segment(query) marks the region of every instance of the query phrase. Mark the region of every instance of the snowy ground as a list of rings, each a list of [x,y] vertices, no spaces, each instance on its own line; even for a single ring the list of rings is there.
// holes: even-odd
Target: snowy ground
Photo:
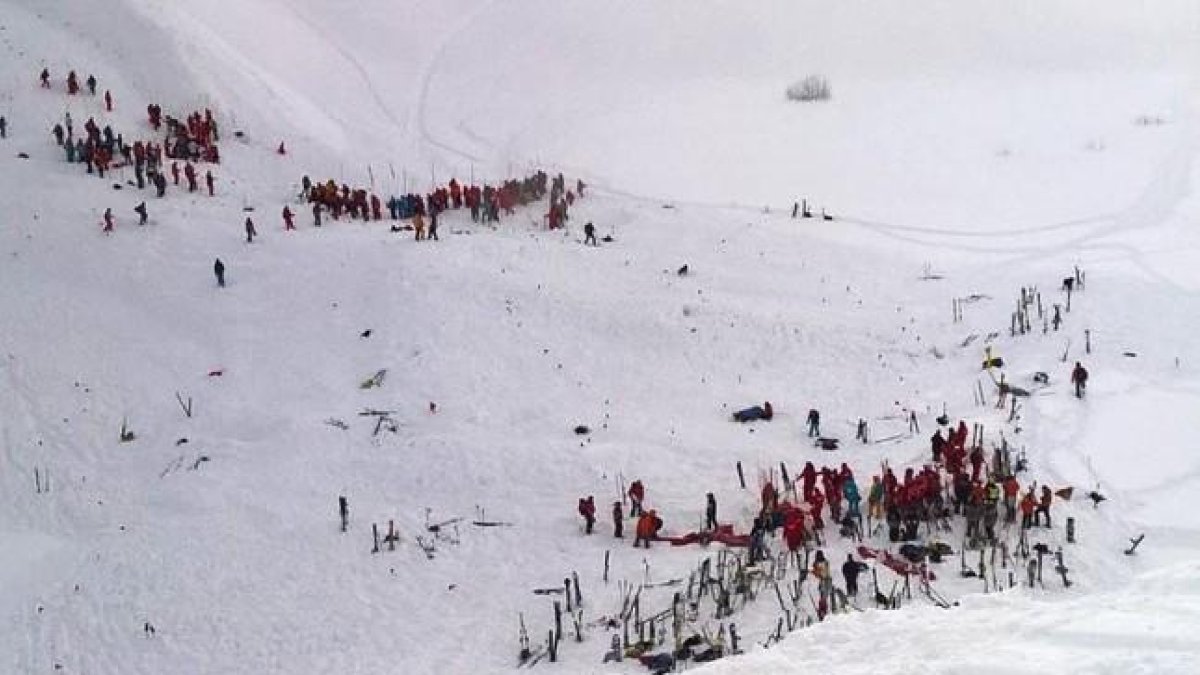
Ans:
[[[578,571],[591,619],[620,610],[617,582],[677,579],[714,551],[661,545],[644,554],[608,537],[607,509],[619,479],[641,478],[671,534],[699,527],[707,491],[741,532],[750,527],[760,478],[783,462],[849,462],[863,485],[884,458],[896,467],[921,462],[940,406],[1029,451],[1032,479],[1108,495],[1099,510],[1078,498],[1055,513],[1077,517],[1081,543],[1064,546],[1075,584],[985,595],[950,562],[939,567],[939,590],[963,602],[948,612],[918,599],[902,611],[841,615],[762,650],[779,608],[767,597],[736,616],[750,654],[712,666],[712,672],[864,671],[1189,672],[1200,651],[1200,518],[1186,504],[1200,482],[1192,445],[1200,428],[1200,370],[1192,350],[1199,308],[1196,7],[1181,1],[1099,11],[1083,0],[1028,3],[1010,11],[990,4],[772,2],[750,13],[743,4],[432,1],[339,3],[331,0],[89,3],[0,0],[0,112],[9,119],[9,138],[0,142],[0,349],[0,671],[90,673],[505,672],[515,665],[518,612],[538,643],[551,623],[550,600],[530,593]],[[452,214],[439,242],[419,245],[378,225],[341,224],[284,235],[277,215],[304,173],[391,190],[450,178],[500,179],[541,165],[593,184],[565,233],[546,233],[528,209],[491,230]],[[141,112],[153,100],[177,115],[210,105],[228,133],[215,199],[170,190],[140,230],[130,209],[143,198],[64,164],[47,130],[68,108],[79,124],[92,114],[133,136],[147,133]],[[1045,370],[1052,384],[1029,399],[1015,429],[1002,411],[973,405],[983,336],[992,331],[1013,383]],[[1062,303],[1056,283],[1078,263],[1089,277],[1061,332],[1009,338],[1009,315],[1021,284]],[[820,408],[826,432],[849,439],[861,415],[883,439],[903,406],[920,410],[923,435],[821,454],[801,438],[805,411]],[[637,672],[637,665],[599,665],[610,635],[597,626],[550,668],[572,672]],[[66,69],[95,74],[117,99],[116,114],[62,92]],[[812,71],[830,75],[835,100],[818,107],[785,103],[783,88]],[[729,411],[767,399],[781,412],[770,425],[733,426]],[[394,520],[402,538],[397,551],[371,556],[370,525]],[[835,223],[789,220],[791,202],[803,196],[839,215]],[[416,543],[427,522],[458,518],[430,561]],[[574,501],[594,493],[601,515],[598,535],[583,537]],[[1076,357],[1093,371],[1088,400],[1075,401],[1064,384]],[[397,409],[398,432],[374,438],[362,407]],[[580,246],[582,221],[616,240],[595,250]],[[240,236],[247,206],[264,236],[248,247]],[[351,532],[337,532],[337,495],[350,498]],[[952,323],[951,298],[986,295]],[[225,260],[230,286],[214,288],[212,258]],[[119,217],[113,237],[98,234],[106,206]],[[381,367],[390,374],[380,390],[357,385]],[[1130,535],[1147,533],[1137,557],[1120,555]],[[665,609],[672,588],[647,590],[647,603]],[[55,73],[55,92],[36,88],[42,66]],[[184,418],[174,393],[194,399],[195,417]],[[738,489],[734,462],[744,463],[752,489]],[[612,551],[611,583],[601,581],[604,551]],[[513,527],[474,528],[478,515]],[[125,418],[138,439],[117,442]],[[36,494],[34,470],[52,486]],[[1062,527],[1039,537],[1062,544]],[[596,430],[581,443],[575,424]]]

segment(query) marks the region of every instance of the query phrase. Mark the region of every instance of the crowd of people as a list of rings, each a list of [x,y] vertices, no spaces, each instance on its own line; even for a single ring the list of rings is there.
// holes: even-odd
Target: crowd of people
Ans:
[[[311,206],[314,226],[321,227],[325,213],[335,221],[345,217],[352,220],[375,221],[384,220],[383,207],[392,221],[411,221],[416,240],[437,239],[438,220],[446,211],[468,209],[473,223],[498,223],[503,216],[513,215],[517,207],[526,207],[546,197],[549,191],[550,203],[544,219],[550,229],[562,228],[569,216],[569,209],[586,188],[582,180],[577,181],[574,191],[567,189],[565,179],[561,173],[552,179],[540,170],[522,179],[510,179],[499,184],[465,185],[454,178],[424,194],[408,193],[389,197],[385,204],[374,191],[330,180],[314,182],[307,174],[301,178],[301,199]],[[391,230],[398,232],[407,228],[395,224]],[[590,233],[591,243],[595,244],[594,229]]]
[[[201,163],[214,165],[220,162],[217,122],[211,110],[194,111],[181,120],[164,114],[160,105],[152,103],[147,106],[147,122],[150,129],[161,136],[130,142],[109,124],[102,125],[90,115],[79,130],[69,110],[50,130],[56,144],[61,148],[68,163],[84,165],[86,173],[105,178],[115,169],[132,167],[135,186],[140,190],[152,185],[158,198],[164,197],[170,183],[176,186],[186,185],[188,192],[201,192],[201,178],[208,196],[215,196],[216,179],[211,168],[200,167]],[[77,75],[72,70],[66,77],[66,92],[70,97],[81,93]],[[49,69],[43,69],[40,80],[43,88],[53,89]],[[96,95],[96,78],[89,74],[85,84],[90,95]],[[110,208],[103,224],[103,232],[113,232],[113,221]],[[112,112],[113,98],[110,91],[104,91],[105,111]],[[135,211],[139,214],[139,224],[146,224],[145,205],[143,201]]]

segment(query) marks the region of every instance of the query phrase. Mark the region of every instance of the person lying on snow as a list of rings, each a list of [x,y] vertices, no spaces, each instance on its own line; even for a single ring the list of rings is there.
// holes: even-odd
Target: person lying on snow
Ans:
[[[760,419],[768,421],[773,418],[773,409],[771,403],[768,401],[761,406],[755,406],[738,411],[733,414],[733,420],[743,423]]]

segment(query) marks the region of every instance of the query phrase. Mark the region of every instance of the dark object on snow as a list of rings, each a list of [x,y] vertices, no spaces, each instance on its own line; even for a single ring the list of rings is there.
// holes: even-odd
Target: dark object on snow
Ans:
[[[943,426],[948,426],[950,419],[946,414],[943,414],[934,419],[938,425]]]
[[[1069,292],[1074,289],[1075,281],[1075,277],[1065,277],[1062,281],[1062,290]]]
[[[1097,508],[1100,503],[1106,501],[1106,497],[1096,491],[1092,491],[1087,494],[1087,497],[1093,501],[1094,508]]]
[[[579,425],[574,428],[574,433],[577,435],[586,435],[590,432],[590,428],[585,425]]]
[[[1065,501],[1069,501],[1073,495],[1073,487],[1067,487],[1055,491],[1054,494],[1061,499]]]
[[[247,206],[243,207],[243,212],[254,212],[255,208],[251,206]]]
[[[360,333],[360,338],[369,338],[372,334],[372,329],[367,329]]]
[[[112,185],[112,189],[117,190],[122,190],[123,186],[119,183],[115,183]]]
[[[1127,555],[1133,555],[1140,544],[1144,540],[1145,534],[1143,533],[1134,538],[1130,538],[1131,544],[1132,544],[1130,548],[1125,550],[1124,553]]]
[[[839,439],[835,438],[821,437],[816,440],[815,445],[823,450],[832,451],[839,449]]]
[[[678,276],[687,276],[689,272],[689,265],[685,264],[679,268],[676,272]]]
[[[911,544],[905,544],[900,547],[899,552],[901,556],[913,563],[919,563],[924,562],[926,555],[926,550],[923,546]]]
[[[187,443],[190,441],[185,437],[181,438],[179,438],[175,443],[176,447]]]
[[[1000,357],[994,357],[989,360],[985,360],[982,365],[982,369],[986,370],[990,368],[999,368],[1003,367],[1004,363],[1003,359]]]
[[[25,152],[21,152],[17,154],[17,157],[21,159],[29,159],[29,155]]]
[[[733,415],[733,420],[739,422],[744,423],[756,420],[770,421],[773,417],[773,409],[771,403],[768,401],[761,406],[755,406],[737,411]]]
[[[607,243],[611,243],[616,240],[610,235],[606,235],[600,239],[602,240],[600,241]]]
[[[1049,378],[1047,373],[1039,371],[1034,374],[1033,379],[1035,383],[1046,385],[1049,383]]]
[[[1133,352],[1125,352],[1124,351],[1123,356],[1132,358],[1137,356],[1137,353]]]
[[[224,277],[225,267],[222,261],[218,257],[214,263],[214,272],[219,287],[225,287],[225,279]]]

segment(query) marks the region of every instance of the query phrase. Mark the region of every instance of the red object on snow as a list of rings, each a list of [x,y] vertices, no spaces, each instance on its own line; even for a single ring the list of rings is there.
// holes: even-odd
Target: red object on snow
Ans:
[[[751,537],[747,534],[741,535],[735,534],[731,524],[720,525],[711,532],[693,532],[677,537],[654,537],[655,540],[668,542],[675,546],[679,546],[699,543],[706,545],[712,542],[722,543],[728,546],[749,548]]]

